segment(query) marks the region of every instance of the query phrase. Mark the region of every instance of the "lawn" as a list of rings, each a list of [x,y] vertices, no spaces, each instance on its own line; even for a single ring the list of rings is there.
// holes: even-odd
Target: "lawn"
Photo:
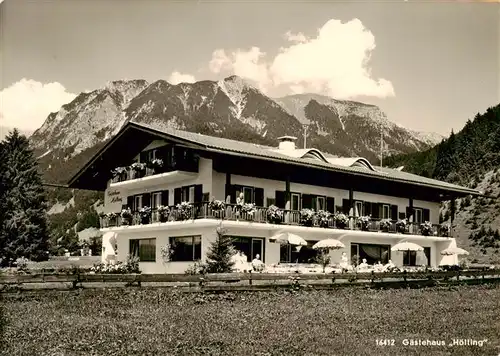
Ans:
[[[500,287],[485,285],[411,290],[371,290],[363,288],[349,288],[332,291],[292,291],[212,294],[181,293],[171,289],[133,289],[27,292],[17,294],[3,293],[1,302],[4,324],[3,355],[279,355],[498,355],[500,351],[500,315],[499,311]],[[484,346],[404,346],[403,339],[449,341],[454,338],[479,340],[488,339]],[[395,340],[393,346],[377,346],[377,339]]]

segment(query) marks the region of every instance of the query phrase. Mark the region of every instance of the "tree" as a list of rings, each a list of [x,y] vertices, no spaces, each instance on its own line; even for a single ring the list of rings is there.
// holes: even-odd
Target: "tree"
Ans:
[[[227,235],[227,230],[222,228],[222,223],[216,230],[217,236],[216,240],[212,243],[209,250],[207,254],[207,267],[206,271],[209,273],[230,273],[235,262],[231,259],[235,252],[232,242],[231,237]]]
[[[5,139],[0,146],[0,202],[0,265],[11,265],[17,258],[24,257],[36,261],[45,260],[48,256],[47,206],[41,176],[37,170],[37,163],[30,148],[28,139],[15,129]]]

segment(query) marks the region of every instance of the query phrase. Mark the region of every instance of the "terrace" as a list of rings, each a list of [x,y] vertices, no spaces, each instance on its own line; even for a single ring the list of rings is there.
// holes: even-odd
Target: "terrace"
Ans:
[[[269,207],[243,206],[236,204],[226,204],[214,208],[213,202],[205,202],[197,204],[185,203],[173,206],[154,208],[146,208],[139,211],[124,210],[120,213],[111,213],[100,216],[101,228],[106,229],[115,227],[135,225],[163,224],[167,227],[170,222],[200,219],[212,219],[261,223],[291,226],[304,226],[325,229],[334,229],[392,233],[442,237],[450,237],[449,228],[445,225],[432,224],[428,222],[422,224],[405,220],[378,219],[354,216],[350,216],[340,213],[333,214],[323,211],[316,212],[310,209],[296,210],[281,209],[274,206]]]

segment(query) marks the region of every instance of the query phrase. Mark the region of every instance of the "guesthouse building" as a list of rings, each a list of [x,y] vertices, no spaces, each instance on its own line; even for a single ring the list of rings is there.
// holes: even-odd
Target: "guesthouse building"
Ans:
[[[114,235],[114,243],[104,242],[104,255],[113,247],[117,260],[125,260],[128,254],[139,256],[142,273],[182,273],[196,261],[205,261],[208,249],[217,236],[216,229],[221,225],[232,238],[234,246],[245,253],[250,262],[258,253],[265,264],[311,261],[314,256],[313,244],[325,238],[339,239],[345,246],[344,250],[332,251],[332,262],[340,262],[341,253],[346,252],[351,259],[366,259],[369,264],[390,261],[400,266],[456,264],[456,256],[441,256],[440,251],[456,245],[452,229],[438,224],[441,202],[471,195],[480,195],[479,191],[388,168],[375,167],[365,158],[338,158],[313,148],[303,149],[295,147],[295,138],[290,136],[280,137],[275,147],[265,146],[172,129],[129,122],[68,182],[71,188],[105,191],[104,213],[101,217],[101,229],[105,236]],[[292,245],[274,243],[272,237],[281,232],[291,232],[305,239],[309,245],[299,249]],[[411,241],[423,247],[422,259],[413,251],[393,252],[390,248],[401,241]],[[162,258],[162,249],[169,247],[170,260],[166,265]]]

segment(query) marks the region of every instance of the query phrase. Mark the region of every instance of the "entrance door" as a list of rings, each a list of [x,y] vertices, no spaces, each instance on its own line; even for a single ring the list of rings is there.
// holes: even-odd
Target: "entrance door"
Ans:
[[[264,261],[264,250],[263,241],[262,239],[254,238],[252,240],[252,254],[251,258],[254,259],[258,253],[259,256],[260,254],[260,259],[263,263]]]

